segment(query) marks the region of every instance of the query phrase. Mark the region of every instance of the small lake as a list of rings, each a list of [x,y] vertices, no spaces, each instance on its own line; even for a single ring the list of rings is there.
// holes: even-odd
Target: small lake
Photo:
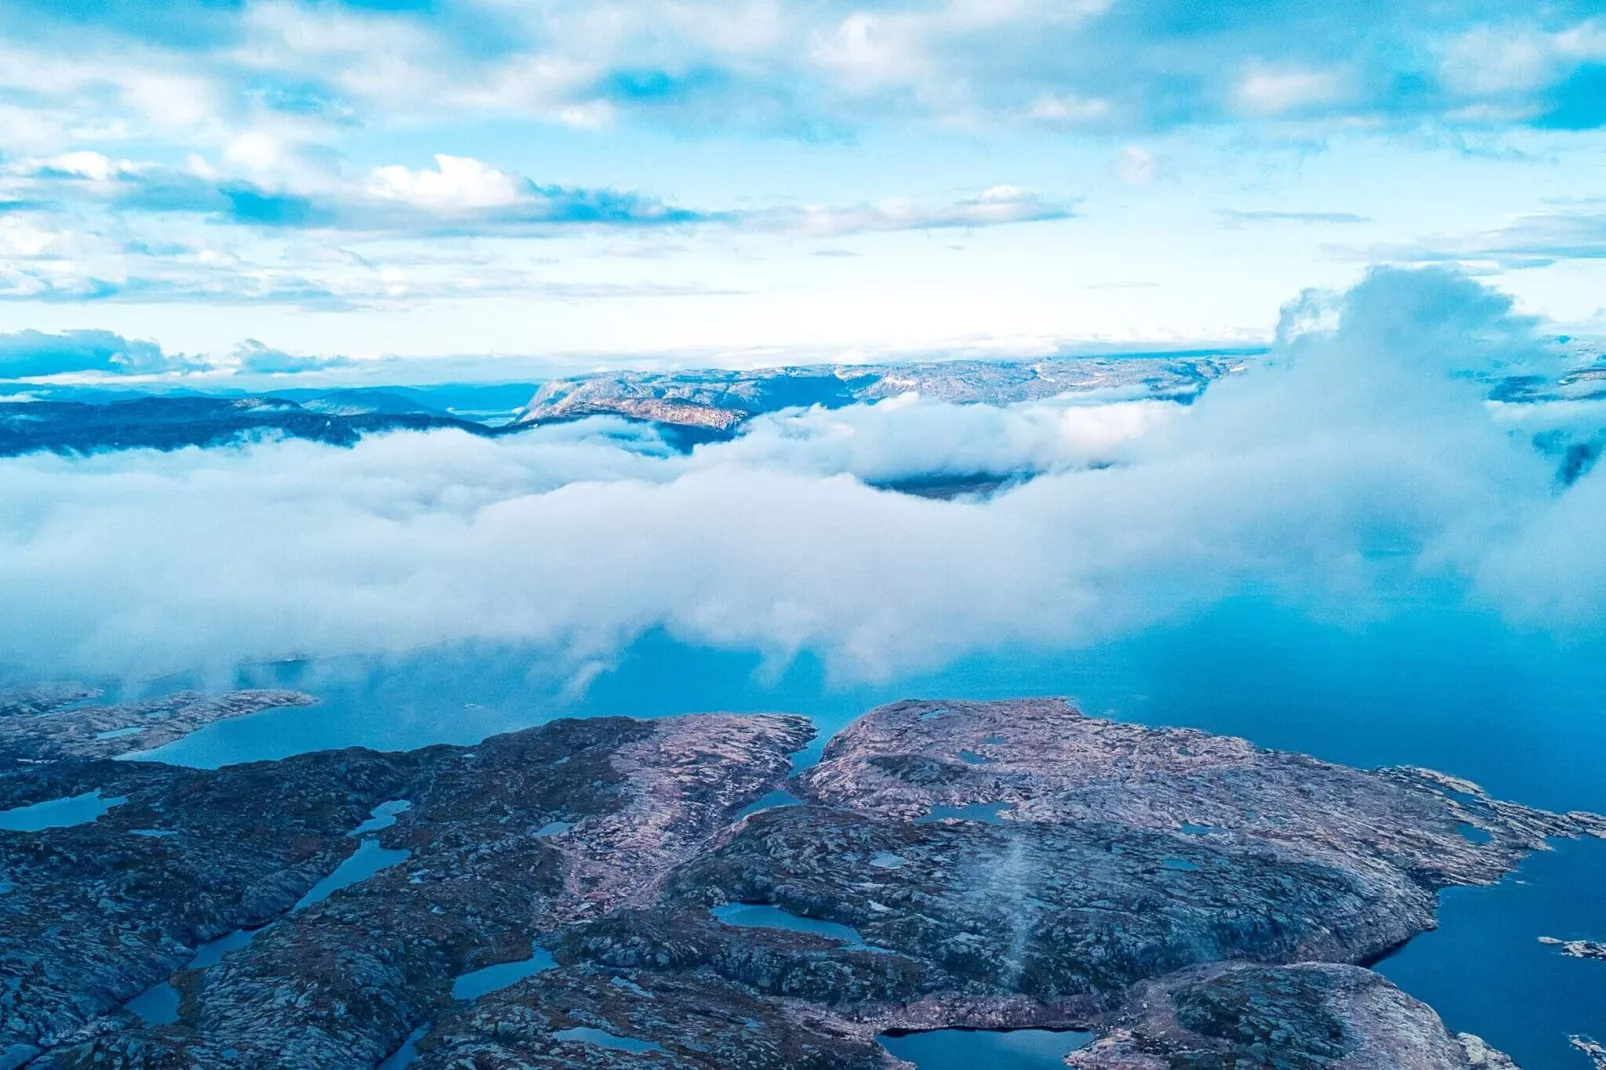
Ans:
[[[786,789],[782,788],[769,792],[737,813],[735,820],[739,820],[754,813],[769,809],[800,805],[802,801]]]
[[[151,1026],[175,1023],[179,1017],[180,994],[170,981],[164,981],[152,986],[123,1005]],[[254,929],[239,929],[199,946],[184,969],[205,969],[216,965],[230,952],[247,946],[265,926]]]
[[[493,965],[461,975],[455,979],[451,996],[458,1000],[471,1001],[489,993],[509,986],[527,977],[555,968],[557,964],[552,955],[543,948],[535,948],[530,956],[525,959]]]
[[[397,1050],[380,1062],[374,1070],[402,1070],[416,1062],[419,1057],[417,1045],[428,1034],[429,1026],[416,1027],[404,1040]]]
[[[95,821],[114,807],[127,801],[124,797],[104,798],[99,788],[90,792],[71,797],[56,799],[0,811],[0,829],[21,832],[35,832],[47,829],[71,827]]]
[[[885,950],[866,944],[858,930],[850,926],[796,914],[774,905],[738,903],[730,903],[712,909],[710,913],[723,924],[735,927],[778,929],[825,937],[843,943],[848,949],[881,952]]]
[[[326,899],[335,892],[366,880],[382,870],[401,863],[410,857],[410,851],[383,848],[376,839],[369,838],[361,841],[358,849],[345,859],[334,871],[314,885],[292,909],[297,911]]]
[[[350,837],[359,837],[369,833],[383,830],[394,825],[399,815],[411,809],[411,803],[406,800],[390,800],[381,803],[372,808],[369,818],[346,834]]]
[[[1036,1029],[1002,1030],[945,1029],[898,1034],[882,1034],[877,1039],[890,1053],[925,1070],[1064,1070],[1064,1056],[1092,1041],[1093,1033]]]
[[[560,1041],[584,1043],[608,1049],[634,1053],[661,1052],[665,1050],[658,1042],[622,1036],[604,1030],[588,1027],[574,1027],[557,1031],[552,1034],[555,1039]]]

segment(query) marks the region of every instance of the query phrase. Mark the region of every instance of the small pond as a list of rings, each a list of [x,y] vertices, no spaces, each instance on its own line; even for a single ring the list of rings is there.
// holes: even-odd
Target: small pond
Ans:
[[[99,788],[91,792],[71,797],[57,799],[0,811],[0,829],[11,831],[34,832],[54,828],[70,827],[94,821],[116,806],[126,802],[126,797],[103,798]]]
[[[574,1027],[555,1032],[552,1037],[560,1041],[577,1041],[610,1049],[635,1053],[656,1052],[664,1051],[663,1047],[655,1042],[620,1036],[604,1030],[587,1027]]]
[[[811,934],[843,942],[848,949],[880,952],[884,950],[866,944],[858,930],[850,926],[798,915],[776,905],[732,903],[713,908],[711,912],[721,923],[735,927],[772,928]]]
[[[992,1030],[945,1029],[895,1034],[881,1034],[877,1040],[892,1054],[925,1070],[1064,1070],[1064,1056],[1092,1041],[1093,1034],[1081,1031],[1036,1029]]]
[[[452,991],[453,998],[459,1000],[471,1000],[508,986],[525,978],[556,967],[556,960],[545,949],[537,947],[527,959],[495,964],[456,977]]]
[[[364,839],[354,853],[349,856],[330,874],[321,880],[296,903],[293,910],[299,910],[325,899],[334,892],[358,883],[385,869],[405,861],[411,855],[408,850],[382,848],[377,839]]]

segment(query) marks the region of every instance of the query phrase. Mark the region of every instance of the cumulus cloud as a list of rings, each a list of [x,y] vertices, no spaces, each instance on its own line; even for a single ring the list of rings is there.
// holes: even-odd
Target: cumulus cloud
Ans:
[[[1343,79],[1333,71],[1265,68],[1257,64],[1245,74],[1233,91],[1239,107],[1251,113],[1270,115],[1307,110],[1336,102],[1344,94]]]
[[[1265,364],[1218,383],[1195,405],[1051,403],[991,410],[906,399],[831,413],[798,410],[761,420],[745,438],[679,455],[617,421],[583,422],[489,441],[453,432],[375,436],[348,451],[289,441],[222,450],[0,461],[0,660],[35,672],[154,671],[261,655],[393,651],[472,638],[521,644],[582,661],[607,657],[644,631],[661,627],[686,640],[784,657],[814,649],[839,673],[871,677],[933,666],[982,648],[1070,646],[1128,633],[1252,590],[1329,619],[1359,620],[1428,598],[1493,609],[1522,624],[1578,636],[1606,628],[1606,572],[1595,549],[1606,498],[1598,471],[1564,489],[1528,434],[1491,415],[1476,375],[1550,361],[1535,322],[1513,314],[1508,300],[1450,272],[1377,272],[1347,294],[1308,294],[1291,307]],[[920,471],[974,471],[1005,466],[1038,468],[1039,478],[987,502],[928,501],[876,490],[864,482]]]
[[[637,226],[687,223],[702,220],[701,214],[630,192],[539,185],[525,177],[504,172],[472,158],[436,155],[434,167],[414,170],[397,165],[379,167],[362,176],[348,176],[333,166],[312,166],[300,151],[281,159],[276,148],[265,155],[258,145],[230,157],[224,170],[196,155],[182,168],[79,151],[48,158],[23,158],[0,166],[0,192],[41,205],[97,205],[127,214],[194,215],[216,222],[275,228],[311,228],[436,236],[447,233],[505,233],[516,229],[581,225]]]
[[[205,365],[184,356],[168,354],[155,342],[128,339],[111,332],[99,330],[77,330],[54,334],[28,330],[11,334],[0,334],[0,380],[43,377],[75,373],[94,373],[116,375],[137,375],[196,369]]]
[[[732,443],[702,448],[702,458],[824,476],[847,473],[869,483],[893,483],[928,476],[952,477],[1029,475],[1113,463],[1126,458],[1133,444],[1165,422],[1180,418],[1185,410],[1179,404],[1150,400],[1116,400],[1094,394],[1003,406],[947,403],[909,393],[869,406],[794,411],[758,418]]]

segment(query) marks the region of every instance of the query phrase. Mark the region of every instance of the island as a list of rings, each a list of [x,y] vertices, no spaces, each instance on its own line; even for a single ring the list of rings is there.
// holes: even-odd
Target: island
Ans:
[[[1193,730],[1153,728],[1087,717],[1060,699],[904,701],[870,711],[828,741],[817,764],[793,768],[815,731],[804,716],[727,714],[563,720],[465,745],[386,753],[354,748],[206,770],[112,757],[83,726],[144,721],[69,688],[0,701],[0,1068],[634,1068],[896,1070],[903,1040],[934,1030],[1053,1032],[1062,1038],[1061,1064],[1088,1070],[1200,1070],[1220,1066],[1463,1069],[1514,1065],[1475,1036],[1451,1034],[1432,1010],[1365,966],[1434,924],[1439,889],[1496,881],[1549,837],[1606,836],[1606,818],[1543,812],[1492,798],[1472,783],[1418,768],[1359,770]],[[184,725],[308,699],[291,692],[169,700]],[[56,716],[75,729],[21,731]]]

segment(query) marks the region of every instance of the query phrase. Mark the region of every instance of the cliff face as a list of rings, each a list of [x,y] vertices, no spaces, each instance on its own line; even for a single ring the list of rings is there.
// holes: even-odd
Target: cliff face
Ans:
[[[1473,785],[1417,770],[1363,772],[1191,731],[1150,729],[1085,718],[1055,699],[996,703],[906,702],[872,711],[830,742],[819,765],[788,781],[789,758],[813,733],[802,717],[705,715],[646,722],[617,718],[560,722],[463,746],[384,754],[358,749],[203,771],[50,752],[53,760],[24,760],[15,741],[0,786],[0,810],[96,792],[115,803],[93,822],[0,835],[0,1067],[371,1067],[399,1048],[420,1067],[895,1067],[879,1032],[939,1027],[1094,1029],[1099,1038],[1071,1059],[1086,1070],[1201,1070],[1213,1066],[1465,1068],[1508,1066],[1472,1037],[1450,1037],[1431,1010],[1356,965],[1433,924],[1435,889],[1496,879],[1547,836],[1602,833],[1601,818],[1545,813],[1489,799]],[[32,694],[1,725],[70,714],[28,712],[45,699]],[[786,781],[796,803],[745,812]]]

